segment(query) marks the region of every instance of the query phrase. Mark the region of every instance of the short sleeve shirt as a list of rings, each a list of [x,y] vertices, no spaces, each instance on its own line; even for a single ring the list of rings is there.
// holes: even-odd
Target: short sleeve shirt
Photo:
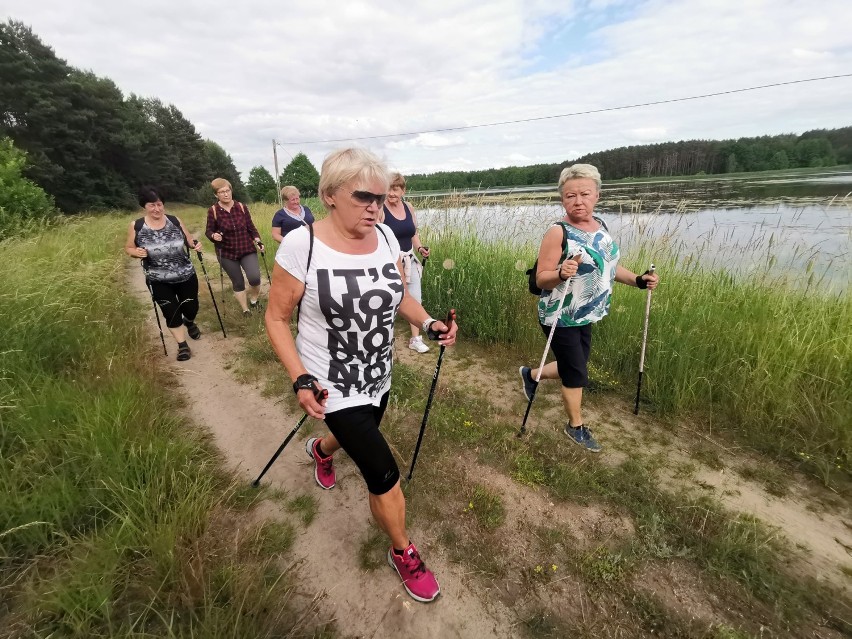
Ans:
[[[404,287],[397,265],[399,245],[391,230],[384,225],[376,225],[377,247],[371,254],[354,255],[338,252],[315,237],[310,266],[306,269],[310,242],[307,227],[299,228],[284,237],[275,258],[279,265],[306,286],[300,307],[296,342],[297,350],[306,368],[329,392],[326,413],[358,405],[379,405],[382,396],[390,389],[394,319],[403,297]]]
[[[315,221],[311,211],[308,207],[300,205],[302,215],[301,219],[295,217],[285,209],[279,209],[274,215],[271,225],[273,228],[277,227],[281,229],[282,238],[290,232],[306,224],[311,224]]]

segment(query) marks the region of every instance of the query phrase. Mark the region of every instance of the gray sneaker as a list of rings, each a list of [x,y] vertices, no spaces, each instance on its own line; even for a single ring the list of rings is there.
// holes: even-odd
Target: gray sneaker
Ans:
[[[523,390],[527,400],[531,400],[537,387],[537,382],[531,378],[531,368],[523,366],[519,367],[519,373],[522,379],[523,385]]]
[[[576,428],[566,424],[564,431],[571,441],[585,448],[591,452],[601,452],[601,447],[593,437],[589,428],[583,425]]]

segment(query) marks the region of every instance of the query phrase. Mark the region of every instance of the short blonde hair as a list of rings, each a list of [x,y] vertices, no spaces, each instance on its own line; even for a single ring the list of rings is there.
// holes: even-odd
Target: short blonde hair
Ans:
[[[558,190],[561,196],[564,183],[573,179],[590,179],[595,182],[598,192],[600,192],[602,184],[600,173],[595,166],[588,164],[574,164],[562,170],[558,183]]]
[[[390,184],[389,188],[399,187],[403,190],[407,189],[406,188],[406,181],[404,177],[398,172],[390,172]]]
[[[291,185],[287,185],[282,188],[280,192],[281,196],[283,200],[289,200],[290,196],[294,194],[300,193],[297,187]]]
[[[330,196],[342,185],[355,179],[366,180],[376,179],[384,183],[386,192],[390,183],[390,176],[387,168],[382,160],[366,149],[352,147],[331,152],[324,160],[322,165],[318,191],[323,204],[327,208],[325,197]]]
[[[233,189],[231,183],[227,180],[223,178],[216,178],[211,181],[211,185],[214,191],[214,192],[218,192],[222,188],[227,186],[229,189]]]

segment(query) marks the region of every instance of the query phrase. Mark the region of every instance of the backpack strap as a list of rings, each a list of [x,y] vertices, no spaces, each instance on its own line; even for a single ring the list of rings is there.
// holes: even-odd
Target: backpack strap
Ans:
[[[314,234],[313,225],[306,223],[307,228],[308,226],[309,238],[309,249],[306,267],[306,278],[307,280],[307,275],[312,259],[312,254],[314,246]]]
[[[608,232],[608,227],[604,220],[601,218],[593,215],[593,219],[597,221],[606,232]]]
[[[377,230],[379,230],[384,238],[388,246],[388,248],[390,248],[389,241],[387,235],[382,228],[378,225],[376,225]]]
[[[564,255],[566,249],[568,237],[568,231],[566,223],[561,221],[556,224],[559,224],[562,230],[563,235],[562,238],[562,242],[561,246],[562,250],[561,258],[565,260],[566,255]]]
[[[166,213],[166,218],[180,231],[182,236],[184,240],[184,244],[187,249],[193,248],[189,245],[188,239],[184,233],[180,222],[177,217]]]
[[[305,277],[306,280],[305,285],[307,284],[307,278],[309,269],[311,264],[314,245],[314,234],[313,225],[305,222],[305,226],[307,226],[309,235],[309,247]],[[296,308],[297,318],[297,324],[299,318],[301,306],[304,296],[304,295],[300,298]]]
[[[144,217],[141,217],[134,221],[134,229],[135,233],[134,242],[137,247],[139,246],[138,241],[138,233],[142,228],[144,224]]]

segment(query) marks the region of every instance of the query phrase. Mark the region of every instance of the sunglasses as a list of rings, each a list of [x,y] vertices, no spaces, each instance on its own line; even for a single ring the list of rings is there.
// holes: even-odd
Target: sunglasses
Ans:
[[[374,201],[378,207],[382,207],[386,200],[387,194],[375,194],[367,191],[356,190],[350,192],[351,195],[355,202],[365,207],[370,206]]]

